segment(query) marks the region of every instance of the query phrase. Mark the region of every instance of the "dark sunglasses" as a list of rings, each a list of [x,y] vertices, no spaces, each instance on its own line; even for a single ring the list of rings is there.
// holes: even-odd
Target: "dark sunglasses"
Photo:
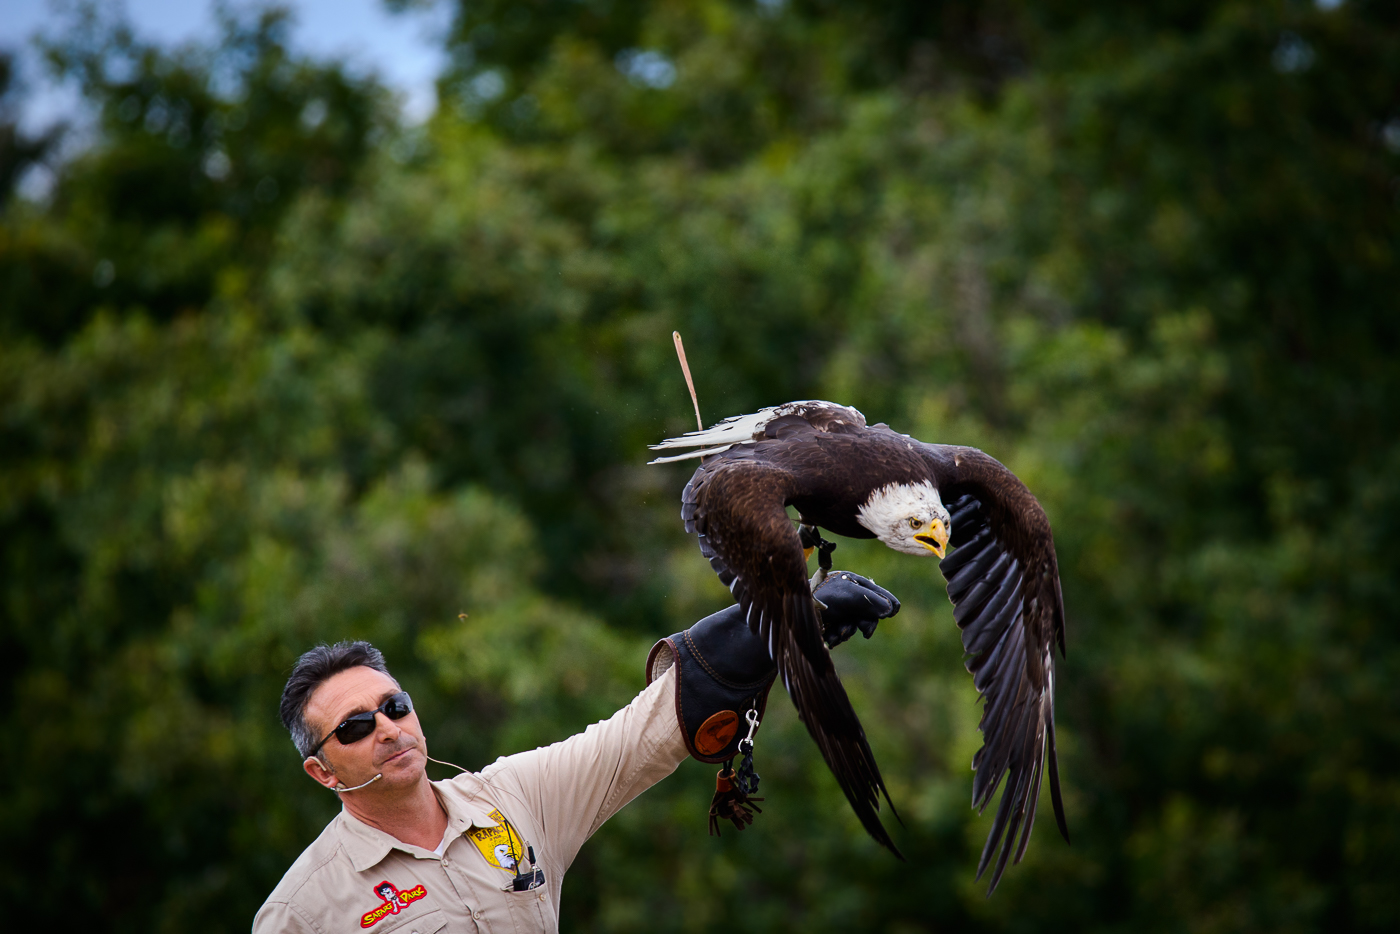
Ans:
[[[333,735],[341,745],[347,746],[360,741],[374,732],[377,714],[382,713],[391,720],[396,721],[403,718],[413,711],[413,704],[408,692],[399,692],[389,697],[375,710],[367,711],[350,716],[343,721],[321,740],[309,755],[314,757]]]

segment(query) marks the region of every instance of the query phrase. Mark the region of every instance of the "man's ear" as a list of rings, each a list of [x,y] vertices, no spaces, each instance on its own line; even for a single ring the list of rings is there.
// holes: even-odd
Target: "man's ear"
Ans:
[[[304,771],[314,780],[328,789],[333,789],[339,782],[334,772],[316,756],[309,756],[303,762]]]

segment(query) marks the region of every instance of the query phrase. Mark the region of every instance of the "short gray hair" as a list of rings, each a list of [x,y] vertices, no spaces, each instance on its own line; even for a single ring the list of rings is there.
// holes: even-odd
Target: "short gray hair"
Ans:
[[[324,682],[340,672],[356,667],[368,667],[384,674],[397,683],[388,669],[382,653],[367,641],[341,641],[332,645],[320,644],[303,654],[298,660],[284,688],[281,699],[280,712],[283,724],[290,732],[292,741],[303,759],[309,757],[320,740],[320,736],[313,734],[305,719],[305,708],[314,691]]]

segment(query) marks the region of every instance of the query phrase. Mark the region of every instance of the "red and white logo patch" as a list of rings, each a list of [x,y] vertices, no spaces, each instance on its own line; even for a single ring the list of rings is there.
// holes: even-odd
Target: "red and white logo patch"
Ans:
[[[374,886],[374,891],[382,900],[382,904],[363,915],[360,922],[363,929],[371,927],[387,916],[398,914],[413,902],[426,896],[426,890],[422,883],[402,892],[386,880]]]

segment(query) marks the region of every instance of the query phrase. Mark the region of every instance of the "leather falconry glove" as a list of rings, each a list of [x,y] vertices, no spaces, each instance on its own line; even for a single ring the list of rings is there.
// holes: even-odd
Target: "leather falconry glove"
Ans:
[[[717,777],[717,791],[711,809],[711,833],[718,833],[718,819],[730,819],[739,830],[753,821],[751,811],[759,811],[752,796],[759,782],[752,766],[753,735],[765,712],[768,694],[777,673],[764,640],[752,633],[737,604],[699,621],[689,629],[656,642],[647,659],[647,684],[676,664],[676,712],[690,756],[707,763],[727,763]],[[821,612],[825,641],[830,648],[843,643],[858,630],[868,639],[874,632],[880,619],[890,618],[901,609],[897,597],[866,578],[848,571],[832,571],[813,593],[825,607]],[[744,757],[737,773],[731,766],[736,755]]]

